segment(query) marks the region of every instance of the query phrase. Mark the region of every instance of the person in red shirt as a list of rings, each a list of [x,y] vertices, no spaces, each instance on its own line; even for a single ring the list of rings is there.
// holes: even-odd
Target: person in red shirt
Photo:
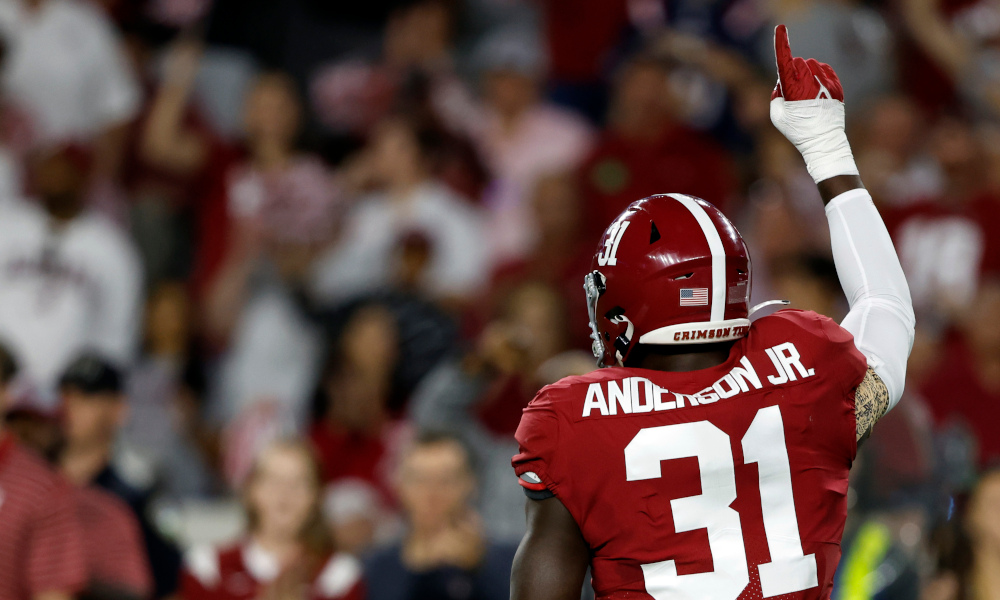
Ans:
[[[331,358],[323,383],[326,404],[323,416],[312,425],[309,435],[321,463],[324,482],[329,483],[358,478],[377,488],[387,506],[395,504],[392,481],[392,473],[400,447],[408,438],[411,430],[404,421],[393,417],[388,407],[393,385],[393,375],[399,360],[398,349],[399,331],[395,318],[386,308],[375,305],[360,308],[349,319]]]
[[[589,566],[597,598],[746,600],[776,597],[799,600],[830,599],[847,515],[848,474],[859,446],[882,416],[902,397],[915,320],[906,280],[884,224],[862,184],[844,130],[843,90],[831,66],[792,57],[784,25],[774,31],[779,83],[771,98],[770,116],[777,129],[800,151],[825,203],[837,273],[851,309],[841,324],[810,311],[786,309],[750,322],[751,261],[745,241],[721,211],[704,200],[678,193],[654,195],[632,203],[605,231],[584,284],[598,370],[544,387],[525,409],[516,436],[520,449],[511,462],[527,497],[527,532],[516,555],[511,578],[511,600],[576,600]]]
[[[184,600],[248,600],[262,598],[280,598],[284,600],[361,600],[364,596],[361,566],[353,557],[333,551],[333,544],[321,516],[320,499],[321,478],[318,465],[308,445],[299,441],[279,441],[266,448],[257,458],[245,488],[246,505],[249,519],[249,532],[245,539],[229,547],[195,547],[188,553],[181,581],[180,597]]]
[[[113,597],[122,600],[143,600],[153,596],[153,584],[150,566],[139,523],[128,505],[112,494],[92,484],[84,482],[73,482],[66,479],[72,485],[66,492],[71,498],[85,554],[86,580],[83,595],[90,598]],[[14,393],[8,394],[7,411],[4,421],[9,435],[23,447],[50,463],[58,461],[59,448],[63,443],[59,411],[42,408],[39,404],[36,390],[25,380],[19,379]]]
[[[471,450],[460,437],[444,432],[429,430],[419,433],[408,447],[395,475],[406,529],[401,539],[369,554],[365,560],[365,572],[368,577],[367,600],[431,599],[436,600],[506,600],[509,596],[509,575],[515,547],[495,540],[485,531],[479,513],[471,506],[477,487]]]
[[[981,279],[1000,275],[1000,193],[989,183],[990,168],[984,157],[987,153],[977,131],[959,119],[943,118],[929,131],[931,154],[943,173],[943,189],[934,195],[887,208],[886,223],[898,249],[901,262],[911,286],[915,306],[919,312],[933,311],[949,318],[960,318],[969,307]]]
[[[78,520],[81,527],[88,574],[87,595],[93,597],[106,597],[111,596],[124,600],[130,599],[139,600],[150,598],[153,592],[153,580],[139,524],[128,506],[114,495],[95,486],[75,487],[74,501]]]
[[[938,424],[960,423],[974,435],[978,443],[980,464],[985,466],[1000,459],[1000,329],[996,325],[1000,320],[1000,281],[990,280],[982,284],[969,309],[962,317],[961,332],[945,341],[939,364],[931,371],[922,383],[921,390]]]
[[[594,150],[582,168],[582,180],[587,209],[588,242],[595,244],[603,228],[635,199],[668,190],[681,190],[706,200],[723,210],[735,188],[735,171],[730,157],[712,139],[673,120],[665,93],[669,74],[665,66],[657,60],[640,56],[625,66],[618,78],[614,89],[607,129],[602,133]]]
[[[72,487],[48,467],[44,460],[18,444],[10,432],[5,431],[0,418],[0,600],[70,600],[86,583],[87,573],[81,531],[74,512]],[[16,371],[16,364],[9,353],[0,346],[0,416],[5,411],[6,390]]]
[[[95,486],[116,496],[129,507],[142,532],[145,552],[153,576],[155,597],[164,598],[176,592],[181,559],[179,550],[161,531],[151,516],[152,489],[138,487],[123,475],[114,457],[115,442],[128,410],[122,375],[117,365],[99,353],[85,352],[70,363],[59,379],[62,442],[57,459],[61,474],[78,487]],[[127,574],[140,567],[122,566],[122,582],[132,581]],[[91,531],[102,528],[98,523]],[[115,521],[104,521],[113,526]]]
[[[549,59],[550,96],[559,103],[579,110],[595,121],[599,120],[606,103],[604,77],[609,64],[628,38],[630,19],[630,4],[636,4],[627,0],[543,0],[537,3],[541,6]],[[655,2],[643,5],[647,9],[652,3],[654,18],[657,6]]]

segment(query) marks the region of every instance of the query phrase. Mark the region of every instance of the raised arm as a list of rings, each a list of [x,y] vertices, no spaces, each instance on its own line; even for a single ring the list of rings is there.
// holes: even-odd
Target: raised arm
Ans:
[[[775,51],[779,80],[772,97],[771,118],[775,126],[802,154],[809,172],[817,184],[826,207],[833,254],[839,278],[851,309],[841,325],[855,336],[855,344],[867,359],[870,370],[856,392],[857,437],[860,441],[869,434],[874,423],[900,399],[904,388],[906,364],[913,341],[915,321],[909,289],[887,230],[859,176],[845,132],[845,117],[842,86],[830,65],[791,56],[786,27],[780,24],[775,31]]]
[[[198,71],[202,53],[200,44],[190,40],[182,40],[169,49],[164,76],[153,100],[151,108],[142,130],[140,151],[146,160],[175,174],[188,175],[203,167],[208,156],[208,143],[198,132],[194,131],[183,122]]]
[[[939,0],[905,0],[901,5],[904,21],[915,40],[928,55],[940,66],[947,70],[956,81],[966,76],[974,58],[973,44],[953,29],[949,20],[941,13]]]

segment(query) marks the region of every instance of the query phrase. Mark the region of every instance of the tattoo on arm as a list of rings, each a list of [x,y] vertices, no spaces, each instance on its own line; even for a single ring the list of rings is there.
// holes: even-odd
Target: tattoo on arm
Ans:
[[[865,377],[857,389],[855,397],[856,428],[857,442],[861,443],[869,436],[877,420],[885,414],[889,405],[889,395],[886,385],[873,369],[869,368]]]

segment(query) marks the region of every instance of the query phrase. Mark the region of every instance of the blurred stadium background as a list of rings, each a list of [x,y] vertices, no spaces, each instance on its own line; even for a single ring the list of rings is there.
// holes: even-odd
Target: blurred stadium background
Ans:
[[[848,130],[863,178],[888,224],[910,282],[919,321],[906,394],[859,453],[835,599],[957,599],[1000,598],[1000,472],[991,469],[1000,457],[1000,4],[992,0],[181,0],[0,0],[0,397],[9,429],[83,490],[96,486],[124,500],[143,538],[137,573],[90,568],[87,593],[96,598],[223,597],[184,586],[180,556],[189,549],[240,543],[292,508],[273,499],[262,451],[294,462],[298,446],[274,440],[305,439],[319,458],[320,536],[364,565],[369,598],[506,598],[510,553],[523,531],[523,496],[508,465],[521,409],[542,385],[592,369],[582,285],[600,231],[629,202],[655,192],[698,195],[725,210],[749,241],[755,269],[753,303],[779,298],[838,319],[847,311],[831,260],[822,203],[797,153],[768,122],[768,103],[775,79],[771,41],[773,24],[788,24],[795,53],[830,63],[842,78],[847,97]],[[106,514],[79,509],[87,553],[108,546]],[[306,598],[301,589],[269,586],[263,597]]]

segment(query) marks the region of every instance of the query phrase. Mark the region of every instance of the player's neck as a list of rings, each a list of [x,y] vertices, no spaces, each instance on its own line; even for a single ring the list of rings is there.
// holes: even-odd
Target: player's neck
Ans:
[[[734,342],[723,343],[698,346],[673,347],[669,346],[638,346],[632,353],[639,353],[631,357],[627,366],[653,370],[672,372],[684,372],[695,371],[715,367],[727,361]]]

